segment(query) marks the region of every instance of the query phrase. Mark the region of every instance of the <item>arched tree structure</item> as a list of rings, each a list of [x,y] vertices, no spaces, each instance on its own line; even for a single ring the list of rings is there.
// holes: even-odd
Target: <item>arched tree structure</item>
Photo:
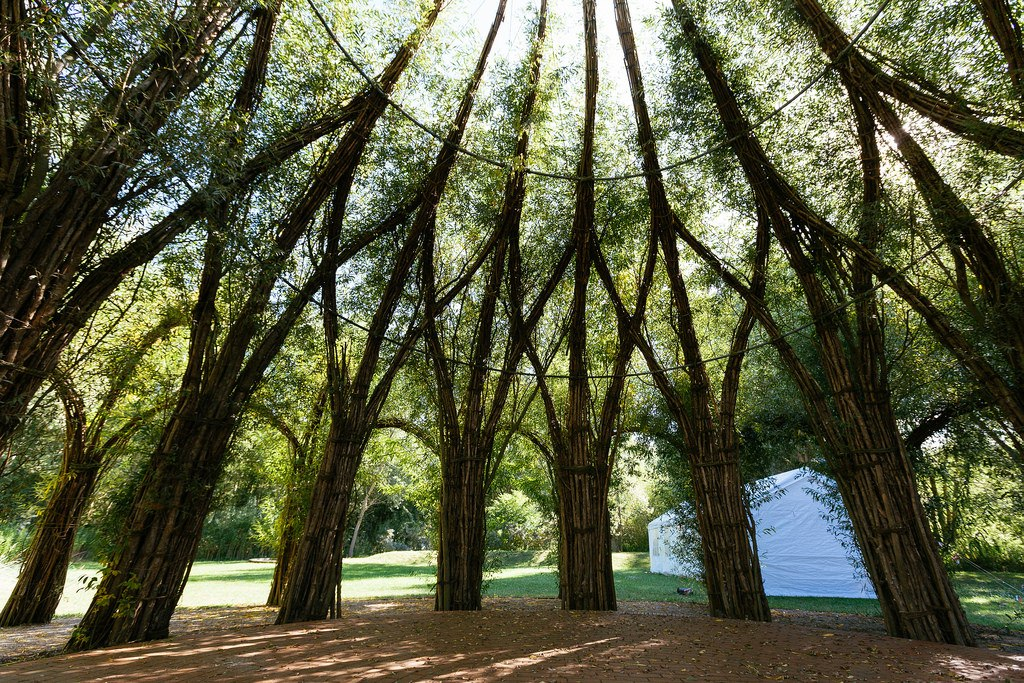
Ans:
[[[366,342],[356,371],[350,376],[344,350],[337,357],[337,311],[332,282],[325,287],[324,326],[329,356],[331,425],[323,459],[313,490],[310,508],[289,574],[276,623],[319,620],[340,612],[339,597],[346,523],[355,477],[367,444],[396,374],[424,329],[411,324],[399,348],[382,373],[379,369],[382,348],[418,253],[422,252],[428,274],[432,268],[433,240],[438,205],[458,155],[458,147],[463,137],[497,32],[504,18],[507,0],[501,0],[475,69],[450,130],[421,188],[422,200],[393,265],[384,291],[370,324]],[[494,246],[494,239],[464,276],[442,299],[447,304],[470,280]],[[332,220],[337,218],[337,194]],[[436,3],[434,13],[440,10],[440,2]]]
[[[868,571],[878,595],[888,633],[895,636],[959,644],[973,644],[974,640],[927,523],[907,454],[890,404],[884,345],[875,298],[862,295],[854,307],[854,326],[838,312],[849,296],[865,294],[871,282],[863,265],[855,263],[853,273],[843,272],[844,264],[820,237],[833,229],[808,206],[771,163],[738,105],[716,53],[680,0],[673,3],[690,48],[709,85],[730,144],[750,186],[756,207],[766,216],[777,241],[799,281],[813,321],[820,348],[818,358],[831,394],[830,400],[784,338],[761,302],[733,276],[726,281],[756,305],[758,317],[800,388],[838,484]],[[859,238],[869,244],[877,239],[879,227],[871,204],[877,200],[877,189],[872,186],[875,160],[865,156],[866,202]],[[724,267],[681,224],[676,227],[696,251],[723,273]],[[851,282],[851,291],[844,291],[842,282]],[[858,126],[859,135],[868,133],[863,125]]]
[[[559,593],[563,610],[613,610],[617,608],[611,559],[611,532],[607,497],[614,460],[614,443],[629,362],[634,348],[633,336],[639,329],[653,277],[656,242],[651,234],[637,289],[635,314],[618,324],[618,345],[595,425],[591,422],[592,398],[587,353],[587,292],[598,240],[595,225],[594,136],[598,87],[596,4],[593,0],[582,0],[585,52],[585,99],[582,148],[575,181],[575,206],[571,237],[574,258],[572,294],[566,331],[569,363],[568,396],[564,411],[558,412],[543,362],[531,342],[527,352],[537,377],[548,426],[559,523]]]
[[[651,218],[651,230],[660,243],[671,292],[674,330],[686,365],[688,393],[684,396],[661,364],[645,336],[635,338],[656,383],[686,440],[704,565],[704,579],[712,616],[770,621],[770,611],[764,591],[756,549],[755,534],[743,488],[735,424],[735,409],[744,354],[755,316],[747,304],[734,331],[727,368],[722,381],[721,395],[716,404],[694,324],[687,289],[682,273],[674,224],[680,221],[670,205],[662,178],[627,2],[615,0],[615,11],[633,102],[643,160]],[[766,283],[767,236],[759,229],[752,289],[755,296],[762,297]],[[622,320],[627,316],[606,266],[598,261],[601,276]]]
[[[202,82],[212,52],[226,30],[233,3],[197,2],[187,8],[128,73],[111,89],[95,117],[77,134],[76,141],[54,169],[50,169],[50,132],[45,120],[52,115],[52,98],[44,92],[34,99],[39,105],[33,110],[27,102],[30,45],[32,33],[22,2],[11,2],[0,18],[5,24],[2,33],[15,62],[22,66],[0,81],[0,101],[5,101],[5,130],[12,155],[3,159],[5,176],[0,254],[5,265],[0,272],[0,444],[8,443],[32,399],[59,363],[61,353],[124,279],[200,220],[218,214],[266,173],[318,140],[352,121],[362,103],[359,99],[335,107],[332,112],[297,125],[266,142],[248,159],[225,163],[219,172],[151,227],[93,263],[85,265],[82,257],[97,245],[107,217],[122,208],[125,187],[138,161],[161,140],[159,133],[165,121]],[[278,5],[271,3],[253,8],[257,28],[244,77],[235,97],[233,119],[247,122],[252,115],[239,105],[258,101]],[[65,66],[83,57],[83,50],[117,14],[104,7],[79,40],[57,63],[54,80]],[[117,121],[115,129],[107,130],[107,121]],[[241,154],[241,139],[235,147]]]
[[[183,589],[236,422],[264,373],[308,302],[323,284],[325,261],[321,261],[305,279],[266,332],[258,339],[259,322],[268,306],[275,283],[287,264],[288,258],[325,202],[345,178],[350,183],[374,126],[386,108],[388,97],[437,14],[436,7],[398,52],[378,80],[379,89],[370,86],[355,97],[357,114],[302,196],[290,208],[273,240],[273,255],[265,259],[219,348],[212,336],[211,318],[221,276],[218,250],[206,250],[213,260],[205,262],[198,298],[193,313],[193,333],[178,402],[133,501],[125,528],[91,605],[67,645],[67,650],[81,650],[113,644],[166,637],[170,618]],[[420,200],[416,198],[382,221],[349,237],[332,265],[342,264],[380,236],[401,226]]]
[[[60,472],[42,513],[37,521],[14,588],[0,615],[0,627],[51,622],[62,595],[79,523],[103,470],[146,421],[152,419],[155,409],[134,415],[111,433],[105,428],[113,410],[124,395],[140,363],[151,349],[185,321],[181,311],[171,308],[161,321],[149,329],[117,371],[91,419],[86,415],[86,406],[69,377],[59,372],[53,378],[55,389],[64,407],[66,433]]]
[[[910,85],[891,76],[861,54],[815,0],[797,0],[796,7],[826,53],[836,61],[836,67],[863,127],[880,127],[892,137],[908,171],[925,202],[953,260],[956,274],[955,288],[964,305],[964,310],[973,317],[986,345],[996,348],[1006,365],[1006,372],[990,371],[981,344],[969,342],[960,332],[948,330],[950,323],[919,291],[910,291],[903,281],[890,286],[922,315],[940,341],[970,369],[1019,435],[1024,433],[1024,287],[1013,264],[990,233],[937,170],[929,156],[905,126],[891,104],[883,96],[891,97],[976,145],[1019,158],[1024,151],[1019,145],[1024,133],[1013,129],[986,123],[950,96],[940,97],[915,91]],[[872,252],[862,266],[883,279],[873,245],[862,243],[862,247]],[[864,134],[860,135],[863,155],[876,154],[865,141]],[[871,172],[879,176],[873,183],[881,183],[880,170]]]
[[[484,271],[484,289],[471,342],[470,359],[461,402],[456,398],[457,366],[449,361],[437,330],[436,315],[428,297],[425,339],[438,390],[441,478],[437,584],[435,610],[480,610],[485,548],[485,513],[487,493],[502,457],[495,449],[496,436],[530,330],[519,326],[504,346],[502,371],[488,381],[488,365],[495,352],[495,326],[503,282],[506,278],[506,259],[517,259],[520,224],[526,189],[525,167],[528,156],[531,118],[536,100],[547,21],[547,1],[541,0],[536,41],[528,58],[530,65],[529,80],[520,115],[514,161],[506,185],[491,257]],[[535,324],[569,261],[564,257],[542,291],[526,326]],[[519,277],[518,269],[508,267],[507,278]],[[509,284],[509,291],[520,286]]]

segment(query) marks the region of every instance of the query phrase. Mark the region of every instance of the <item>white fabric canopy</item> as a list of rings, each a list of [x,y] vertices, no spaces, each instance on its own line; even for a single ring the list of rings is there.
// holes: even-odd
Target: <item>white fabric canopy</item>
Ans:
[[[805,469],[797,469],[770,477],[762,482],[769,485],[771,497],[754,510],[757,544],[765,590],[768,595],[873,598],[875,594],[866,574],[850,557],[860,558],[856,548],[846,549],[830,529],[823,506],[811,495],[825,493]],[[692,577],[695,568],[685,566],[674,557],[672,549],[678,536],[677,520],[674,511],[668,511],[648,524],[650,547],[651,571],[655,573]]]

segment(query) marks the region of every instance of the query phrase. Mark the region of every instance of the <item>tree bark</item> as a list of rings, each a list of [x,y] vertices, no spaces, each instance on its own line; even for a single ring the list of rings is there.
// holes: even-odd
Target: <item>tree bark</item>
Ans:
[[[122,396],[138,365],[151,347],[184,322],[181,314],[173,309],[156,325],[150,329],[127,362],[113,379],[93,419],[88,421],[84,403],[68,377],[58,376],[54,379],[55,387],[64,407],[66,431],[61,469],[54,489],[41,516],[36,522],[32,539],[15,586],[0,616],[0,627],[47,623],[51,621],[61,598],[79,524],[102,472],[117,452],[155,411],[151,409],[133,417],[107,438],[103,439],[105,426],[110,413]]]
[[[338,600],[346,521],[356,474],[370,434],[376,423],[394,377],[422,330],[410,328],[402,345],[372,389],[378,368],[385,332],[393,317],[418,251],[422,248],[425,273],[432,273],[433,236],[437,210],[457,155],[498,29],[504,17],[506,0],[502,0],[453,124],[423,185],[423,201],[413,221],[403,247],[397,256],[380,303],[375,312],[357,371],[351,379],[343,372],[332,400],[331,432],[314,488],[310,512],[306,521],[277,622],[282,623],[323,619],[341,610]],[[324,319],[329,349],[333,344],[334,314],[332,310]],[[426,327],[434,310],[428,306]],[[437,3],[434,14],[441,8]]]
[[[1024,46],[1022,46],[1021,27],[1008,0],[974,0],[990,33],[998,45],[1005,59],[1009,78],[1019,98],[1024,106]]]
[[[235,171],[231,163],[208,183],[194,192],[181,204],[151,228],[100,260],[85,273],[80,269],[67,277],[75,286],[60,297],[52,293],[54,312],[34,326],[27,320],[17,321],[23,327],[0,334],[0,348],[9,335],[21,335],[17,350],[2,357],[8,363],[0,365],[0,441],[0,445],[7,443],[19,424],[32,398],[55,370],[64,349],[120,284],[138,267],[148,262],[173,240],[202,218],[219,214],[259,178],[309,145],[352,121],[367,104],[367,92],[329,114],[296,126],[268,143]],[[234,109],[237,113],[246,99],[257,101],[262,87],[260,82],[269,52],[269,38],[272,34],[275,5],[254,9],[259,27],[247,70],[236,97]],[[13,239],[14,228],[4,227],[3,239]],[[73,59],[74,53],[61,61]],[[93,30],[102,30],[98,24]]]
[[[985,149],[1016,158],[1024,157],[1024,132],[988,121],[970,108],[954,95],[946,93],[933,94],[890,74],[863,54],[859,47],[853,46],[849,38],[815,0],[798,0],[796,7],[826,53],[835,63],[837,70],[855,73],[858,80],[869,84],[873,92],[885,95],[908,106],[922,116],[931,120],[958,136],[971,141]]]
[[[99,111],[84,124],[76,140],[45,184],[39,182],[31,195],[6,204],[0,234],[0,338],[0,443],[5,445],[19,425],[29,401],[58,360],[51,354],[49,369],[31,359],[70,286],[136,164],[169,117],[205,76],[204,61],[227,27],[235,6],[231,1],[197,0],[164,28],[162,34],[99,104]],[[12,38],[13,72],[0,89],[0,100],[8,100],[4,129],[17,139],[11,148],[19,158],[17,169],[22,169],[33,123],[26,103],[24,79],[30,68],[24,36],[32,33],[26,29],[24,8],[17,2],[5,6],[5,22],[13,22],[20,39]],[[31,173],[46,176],[50,155],[38,155]]]
[[[281,419],[270,411],[259,410],[260,414],[267,416],[288,441],[292,457],[287,484],[277,524],[278,544],[275,567],[266,605],[279,608],[287,577],[287,571],[295,550],[308,503],[309,487],[308,483],[312,458],[323,421],[330,388],[325,384],[319,391],[313,404],[301,438]]]

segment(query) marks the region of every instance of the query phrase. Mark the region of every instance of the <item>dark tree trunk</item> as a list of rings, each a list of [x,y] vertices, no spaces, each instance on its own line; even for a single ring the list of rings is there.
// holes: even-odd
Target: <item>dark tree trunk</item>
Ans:
[[[857,79],[870,84],[873,93],[885,95],[906,105],[920,115],[933,121],[958,136],[966,139],[987,150],[1018,158],[1024,157],[1024,132],[988,121],[965,104],[962,99],[953,94],[938,92],[932,84],[927,91],[891,74],[863,54],[859,47],[852,46],[850,39],[823,9],[817,0],[798,0],[794,4],[826,53],[835,62],[836,70],[857,73]],[[985,1],[991,6],[1000,3]]]
[[[308,504],[311,457],[318,441],[318,435],[323,424],[330,387],[324,385],[318,393],[301,438],[283,421],[271,412],[261,410],[287,439],[292,453],[292,461],[279,519],[277,523],[278,541],[275,569],[266,605],[279,608],[287,578],[287,572],[295,551]]]
[[[305,524],[276,623],[319,620],[340,611],[338,600],[347,516],[356,474],[371,431],[375,426],[394,377],[419,335],[419,330],[410,330],[404,342],[373,389],[371,385],[376,376],[385,332],[393,317],[419,250],[423,246],[425,270],[431,272],[434,223],[441,197],[457,158],[457,149],[461,142],[498,28],[503,19],[506,0],[502,0],[452,127],[423,185],[423,201],[413,221],[403,246],[397,257],[380,303],[374,315],[358,369],[350,381],[345,370],[336,382],[338,388],[332,398],[331,434],[314,488],[310,511]],[[329,303],[325,308],[325,332],[330,350],[334,340],[335,312]],[[433,11],[434,17],[441,8],[438,1]],[[428,320],[434,311],[427,309]]]
[[[485,557],[486,457],[480,453],[471,458],[456,452],[442,455],[442,489],[441,494],[437,578],[435,609],[441,611],[480,610],[481,604],[484,561]]]
[[[493,350],[493,328],[510,240],[517,240],[525,189],[526,173],[518,166],[513,168],[507,180],[495,247],[473,342],[473,363],[461,412],[456,401],[452,375],[430,316],[427,325],[428,352],[434,366],[439,395],[442,443],[440,450],[442,473],[440,504],[438,563],[435,609],[440,611],[479,610],[481,605],[486,534],[486,507],[489,485],[501,457],[494,449],[496,432],[513,377],[524,350],[523,344],[514,342],[506,354],[505,372],[498,376],[489,407],[484,396],[488,372],[487,364]],[[520,133],[515,156],[525,165],[528,154],[530,124],[537,93],[541,62],[541,52],[546,33],[547,1],[541,0],[537,40],[530,57],[531,75],[520,118]]]
[[[1021,27],[1008,0],[974,0],[989,31],[995,40],[1004,56],[1010,80],[1019,97],[1024,105],[1024,48],[1022,44]]]
[[[38,348],[80,267],[131,173],[167,119],[204,77],[203,62],[229,24],[234,3],[217,0],[197,0],[179,16],[102,101],[98,112],[84,124],[77,139],[44,185],[50,159],[48,153],[32,154],[49,147],[43,123],[32,121],[27,104],[27,84],[22,80],[32,72],[27,38],[31,33],[21,2],[5,2],[3,17],[5,42],[10,42],[11,55],[23,62],[14,68],[15,78],[0,78],[0,101],[4,102],[4,130],[16,158],[4,162],[18,179],[17,195],[5,202],[0,240],[0,336],[0,370],[0,446],[5,445],[16,430],[31,399],[55,365],[59,351],[40,362]]]
[[[638,284],[635,313],[619,315],[618,345],[595,425],[591,420],[591,380],[587,359],[587,294],[593,262],[602,262],[594,221],[594,138],[598,84],[596,8],[594,0],[583,0],[585,55],[585,101],[582,151],[577,170],[575,210],[570,241],[574,258],[573,288],[566,329],[569,363],[568,396],[562,416],[558,412],[546,375],[546,367],[531,343],[526,349],[536,374],[548,425],[553,488],[559,519],[559,594],[563,610],[615,610],[616,602],[611,556],[611,531],[608,504],[608,492],[615,455],[614,444],[626,374],[653,277],[657,243],[653,236],[649,241],[643,273]]]
[[[235,172],[230,166],[148,230],[101,260],[86,272],[70,268],[66,274],[67,282],[77,281],[73,289],[64,293],[52,290],[45,294],[50,307],[37,313],[35,319],[24,319],[0,334],[0,348],[8,347],[2,358],[13,365],[0,366],[0,444],[7,443],[19,424],[32,398],[53,372],[64,349],[104,302],[133,270],[149,261],[174,239],[202,218],[219,214],[258,179],[305,147],[351,122],[368,101],[365,93],[333,113],[295,127],[267,144]],[[277,4],[252,10],[259,26],[246,75],[236,95],[234,110],[247,123],[245,104],[257,101],[262,88],[262,74],[267,60]],[[32,198],[42,187],[48,144],[45,140],[30,144],[24,140],[9,149],[24,148],[16,156],[15,167],[36,177],[34,181],[24,178],[17,184],[25,198]],[[0,246],[0,253],[7,253],[19,227],[8,225],[24,207],[20,201],[1,201],[4,226]],[[39,160],[33,169],[25,171],[26,157],[34,143]],[[10,280],[14,275],[0,268],[0,280]],[[27,35],[22,31],[13,31],[14,37]],[[18,133],[25,134],[29,121]],[[183,78],[191,84],[191,76],[184,74]],[[142,139],[149,140],[154,137],[146,133]],[[98,24],[90,30],[102,31]],[[5,29],[3,36],[13,35]]]
[[[849,60],[840,62],[837,68],[850,95],[863,104],[864,114],[873,124],[876,120],[892,137],[932,215],[936,226],[946,239],[957,274],[957,290],[967,311],[976,318],[977,327],[983,331],[994,330],[989,339],[1004,355],[1011,371],[1005,381],[1016,387],[1016,399],[1011,406],[1005,406],[998,388],[994,394],[1009,418],[1024,430],[1024,423],[1019,422],[1024,411],[1024,393],[1020,389],[1024,384],[1024,292],[1012,266],[995,241],[953,189],[942,177],[924,150],[904,127],[898,115],[880,94],[893,94],[886,86],[887,81],[878,78],[878,68],[857,54]],[[827,54],[831,56],[849,47],[849,40],[814,0],[798,0],[797,7]],[[963,130],[953,129],[954,133],[981,144]],[[979,375],[979,381],[986,385],[992,384],[990,377]],[[991,133],[991,138],[1002,140],[1007,136]],[[973,122],[968,131],[975,132],[981,130]],[[940,340],[949,347],[952,343],[939,334]],[[976,281],[970,283],[968,275]]]
[[[652,233],[660,241],[671,290],[674,315],[673,326],[684,355],[688,380],[688,397],[679,394],[645,338],[636,338],[654,378],[687,442],[699,533],[701,538],[705,580],[710,612],[713,616],[764,621],[771,619],[755,547],[755,532],[744,493],[735,433],[734,416],[742,359],[753,322],[753,312],[745,308],[735,332],[720,401],[715,405],[694,324],[686,286],[679,267],[680,259],[673,222],[679,222],[668,201],[661,174],[627,3],[623,0],[615,0],[616,17],[631,88],[648,190]],[[753,288],[762,296],[765,284],[764,262],[767,257],[767,240],[760,228]],[[602,276],[613,299],[618,299],[610,273]],[[618,306],[620,318],[626,315],[623,306]]]
[[[188,362],[180,400],[136,496],[123,539],[98,590],[97,595],[66,648],[80,650],[116,643],[165,637],[169,620],[185,583],[237,419],[306,304],[323,283],[325,263],[319,264],[271,327],[250,352],[259,319],[267,308],[274,284],[303,233],[332,192],[343,192],[339,185],[350,183],[373,127],[387,105],[383,95],[372,88],[370,104],[359,113],[303,196],[295,203],[275,237],[275,256],[264,261],[257,279],[225,337],[219,353],[215,351],[212,330],[213,303],[220,280],[216,236],[211,232]],[[353,237],[332,266],[342,263],[403,220],[411,209],[405,205],[380,224]],[[378,82],[384,93],[391,91],[412,55],[420,33],[399,51]]]
[[[568,392],[562,436],[555,445],[555,474],[558,493],[560,589],[563,610],[613,610],[617,607],[612,573],[610,519],[607,507],[611,460],[610,443],[595,443],[590,417],[591,399],[586,352],[587,291],[590,278],[594,232],[594,141],[598,79],[596,4],[594,0],[583,0],[585,55],[585,99],[582,155],[577,168],[576,203],[572,232],[575,256],[572,302],[570,307],[568,334],[569,369]]]
[[[677,1],[676,8],[690,47],[713,92],[721,119],[759,207],[769,219],[775,235],[800,282],[817,331],[820,361],[832,395],[831,405],[813,377],[779,333],[777,326],[760,301],[732,279],[730,285],[744,292],[800,387],[830,466],[835,475],[869,574],[879,597],[888,632],[895,636],[959,644],[973,644],[973,637],[930,532],[907,455],[890,405],[881,335],[873,302],[862,302],[856,309],[857,335],[851,330],[834,297],[846,296],[841,286],[843,267],[831,245],[822,240],[833,231],[782,178],[757,141],[726,80],[719,59],[686,10]],[[866,221],[861,227],[861,239],[870,244],[878,226],[871,223],[877,180],[877,151],[864,146]],[[685,239],[705,260],[715,260],[689,233]],[[852,276],[857,288],[866,286],[864,271],[859,265]],[[868,131],[860,118],[858,130],[864,145]]]
[[[279,545],[270,590],[265,604],[269,607],[279,607],[283,596],[287,578],[288,569],[292,560],[297,543],[296,535],[283,528],[279,536]]]
[[[14,589],[0,616],[0,627],[47,623],[52,619],[62,595],[79,519],[95,485],[101,463],[88,457],[86,450],[86,420],[83,401],[70,386],[62,383],[57,388],[64,406],[66,430],[62,468],[58,476],[57,485],[36,525],[35,531]]]

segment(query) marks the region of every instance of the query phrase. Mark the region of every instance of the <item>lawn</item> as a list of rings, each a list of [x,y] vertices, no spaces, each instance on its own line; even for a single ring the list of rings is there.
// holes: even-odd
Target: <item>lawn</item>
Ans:
[[[407,551],[345,560],[341,596],[351,599],[420,596],[430,595],[434,581],[434,556],[431,552]],[[200,562],[195,564],[179,605],[185,607],[263,604],[273,572],[273,564],[249,562]],[[959,572],[953,577],[969,619],[974,623],[1000,628],[1024,630],[1024,604],[1017,601],[1024,593],[1024,573],[1001,573]],[[695,580],[650,574],[647,554],[643,553],[616,553],[613,558],[617,596],[622,601],[673,601],[706,602],[702,585]],[[548,557],[530,553],[500,553],[491,556],[485,581],[488,595],[506,597],[557,597],[557,577]],[[879,615],[878,601],[861,599],[769,597],[770,606],[778,608]],[[98,574],[99,566],[94,564],[73,565],[58,612],[59,617],[84,613],[93,592],[85,584]],[[15,582],[17,567],[3,564],[0,568],[0,599],[5,601]],[[693,595],[680,597],[675,590],[679,587],[693,588]]]

